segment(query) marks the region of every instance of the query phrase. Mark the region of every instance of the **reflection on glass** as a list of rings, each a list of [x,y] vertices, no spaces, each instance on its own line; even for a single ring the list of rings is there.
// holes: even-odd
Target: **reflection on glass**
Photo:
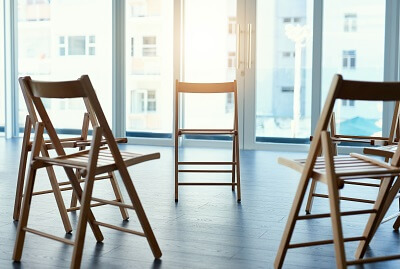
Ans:
[[[323,57],[322,62],[323,66],[322,79],[322,105],[324,102],[334,73],[341,73],[345,79],[379,81],[383,81],[384,49],[385,0],[366,0],[361,2],[356,0],[324,0],[323,45]],[[381,135],[382,131],[382,103],[359,101],[342,100],[341,103],[336,103],[335,108],[336,125],[337,133],[351,135]]]
[[[184,20],[183,24],[184,34],[184,60],[183,81],[190,82],[221,82],[232,81],[236,79],[236,0],[219,1],[209,0],[200,1],[194,0],[184,0]],[[231,94],[218,94],[210,100],[210,95],[192,94],[186,94],[184,102],[183,119],[183,124],[185,128],[232,128],[233,124],[233,99]]]
[[[44,80],[70,80],[79,78],[83,74],[88,74],[91,79],[108,120],[111,121],[112,71],[111,52],[111,36],[112,32],[111,23],[111,1],[103,0],[70,1],[56,0],[49,1],[45,0],[18,0],[18,67],[19,76],[30,75],[33,79]],[[84,107],[80,102],[61,100],[47,100],[46,105],[50,110],[50,115],[58,128],[67,129],[80,129],[82,125]],[[19,107],[19,124],[22,128],[27,113],[22,94],[20,94]]]
[[[173,0],[128,0],[126,3],[126,128],[128,136],[149,135],[149,133],[157,133],[162,136],[171,137],[172,130],[173,108],[173,99],[172,95],[174,86],[173,77]]]
[[[256,135],[257,141],[267,141],[270,137],[283,138],[302,138],[305,142],[310,135],[311,105],[311,76],[312,44],[311,40],[312,30],[312,2],[304,0],[275,0],[271,1],[257,1],[256,30]]]

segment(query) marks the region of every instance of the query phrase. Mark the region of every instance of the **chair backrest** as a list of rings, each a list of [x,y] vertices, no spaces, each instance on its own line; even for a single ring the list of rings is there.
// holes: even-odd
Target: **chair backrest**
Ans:
[[[28,106],[29,113],[35,115],[34,109],[36,110],[51,140],[58,155],[65,155],[64,147],[63,149],[59,138],[43,103],[41,98],[54,98],[59,99],[78,98],[82,98],[90,115],[93,125],[102,127],[102,132],[113,155],[116,162],[118,158],[121,162],[122,159],[113,135],[100,104],[96,94],[89,78],[87,75],[83,75],[78,80],[66,81],[40,81],[32,80],[29,76],[19,78],[20,85]],[[38,121],[37,117],[35,121]]]
[[[232,93],[233,95],[234,116],[233,117],[233,127],[236,131],[238,128],[238,114],[237,87],[237,83],[235,79],[233,82],[211,83],[198,83],[180,82],[176,79],[175,102],[175,126],[176,132],[179,128],[179,120],[180,98],[180,93],[197,93],[201,94],[214,93]]]
[[[81,130],[81,136],[76,138],[68,138],[68,140],[78,139],[79,140],[83,140],[87,139],[88,132],[89,128],[89,120],[93,128],[99,124],[94,116],[93,118],[94,113],[87,99],[88,98],[84,98],[84,103],[86,110],[83,116],[83,124]],[[25,78],[21,77],[19,80],[23,96],[31,123],[34,126],[36,122],[40,121],[38,117],[38,114],[33,103],[31,96],[27,91],[24,85]],[[40,88],[44,91],[51,91],[50,87],[50,82],[43,82],[45,86]],[[69,84],[68,82],[60,82],[60,87],[68,87],[74,83]],[[30,80],[34,83],[32,85],[39,82]],[[55,98],[57,97],[52,97]]]
[[[321,132],[327,130],[336,100],[338,99],[351,100],[376,101],[400,101],[400,82],[374,82],[360,81],[344,80],[341,75],[334,75],[320,118],[316,127],[305,167],[308,172],[308,177],[311,177],[312,169],[321,147]],[[392,164],[398,166],[399,164],[400,151],[398,149],[392,159]]]

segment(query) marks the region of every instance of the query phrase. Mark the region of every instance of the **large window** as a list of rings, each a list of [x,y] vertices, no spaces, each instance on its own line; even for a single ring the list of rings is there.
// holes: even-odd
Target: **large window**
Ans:
[[[257,1],[256,32],[256,64],[255,68],[256,76],[255,82],[256,92],[256,140],[260,142],[277,141],[283,141],[293,137],[299,142],[307,142],[310,134],[311,126],[311,89],[312,33],[312,5],[310,1],[302,0],[276,0],[274,1]]]
[[[219,1],[207,0],[203,1],[191,0],[184,0],[184,22],[183,42],[184,50],[183,81],[190,82],[221,82],[232,81],[236,79],[236,24],[237,0]],[[211,99],[209,95],[193,94],[185,94],[183,114],[183,126],[186,128],[232,128],[233,124],[233,103],[231,94],[218,94]],[[203,15],[207,14],[207,20]]]
[[[111,121],[112,71],[111,52],[112,38],[111,1],[105,0],[67,1],[60,0],[46,1],[18,0],[18,68],[19,76],[30,75],[33,79],[50,80],[68,80],[75,79],[84,74],[89,75],[96,90],[97,95],[102,102],[102,106],[109,121]],[[73,132],[82,126],[84,106],[74,101],[54,100],[49,100],[45,103],[51,110],[51,116],[59,127],[67,132]],[[26,106],[20,93],[19,112],[19,125],[23,126],[26,113]]]
[[[126,121],[126,131],[128,136],[136,136],[149,135],[163,138],[172,136],[173,102],[173,35],[173,0],[127,0],[126,5]]]
[[[385,0],[367,0],[363,1],[351,0],[324,0],[324,7],[323,37],[322,102],[323,105],[333,74],[338,73],[342,74],[345,79],[383,81],[384,61]],[[337,132],[342,134],[363,135],[380,135],[382,131],[382,103],[378,104],[364,101],[353,102],[344,100],[341,104],[336,104],[335,109],[337,127]],[[344,26],[339,23],[341,18],[345,18],[345,22]],[[353,126],[362,126],[362,128],[356,128]]]
[[[4,133],[5,121],[5,114],[6,112],[5,107],[5,103],[4,78],[4,71],[5,73],[4,66],[5,66],[4,61],[4,42],[0,42],[0,135],[1,137]],[[4,16],[3,7],[3,2],[0,2],[0,37],[4,37],[4,19],[3,14]]]

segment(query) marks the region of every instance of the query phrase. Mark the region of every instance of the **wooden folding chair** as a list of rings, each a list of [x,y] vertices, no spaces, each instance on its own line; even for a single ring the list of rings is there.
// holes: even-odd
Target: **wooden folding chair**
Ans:
[[[162,254],[140,201],[127,169],[128,166],[159,158],[159,153],[143,154],[120,152],[88,76],[84,74],[80,79],[72,81],[56,82],[45,82],[35,81],[28,77],[20,78],[20,84],[31,98],[41,120],[35,124],[35,134],[32,148],[20,217],[17,229],[17,235],[12,259],[18,262],[21,258],[26,232],[32,233],[72,245],[74,249],[70,268],[79,268],[81,262],[87,223],[91,226],[97,242],[104,239],[99,227],[102,226],[146,237],[155,258],[160,258]],[[81,206],[75,240],[69,240],[27,227],[31,201],[33,194],[33,190],[37,169],[52,166],[62,166],[80,202]],[[90,144],[90,150],[84,150],[70,154],[66,154],[61,142],[42,102],[41,98],[85,98],[93,110],[93,115],[99,123],[93,128],[93,138]],[[102,203],[135,210],[143,231],[135,231],[98,221],[94,217],[90,206],[91,200]],[[116,170],[119,172],[132,204],[106,200],[92,197],[92,191],[96,175],[112,172]],[[45,128],[58,157],[38,156],[44,144],[43,135]],[[77,169],[85,179],[83,191],[77,176],[73,169]],[[106,143],[101,142],[103,135]]]
[[[18,221],[19,217],[23,194],[23,189],[28,155],[32,148],[32,142],[30,139],[32,128],[38,121],[38,117],[32,101],[29,95],[21,84],[21,88],[28,113],[26,117],[24,133],[21,152],[16,191],[14,206],[13,219]],[[43,190],[34,192],[33,195],[37,195],[53,193],[63,222],[64,228],[67,233],[71,232],[72,228],[69,220],[67,212],[75,211],[81,209],[77,204],[76,194],[72,193],[70,208],[66,208],[62,197],[61,192],[72,190],[69,181],[58,182],[54,169],[50,166],[46,168],[51,186],[51,190]],[[80,150],[84,150],[86,146],[90,146],[90,140],[88,140],[89,122],[94,126],[99,125],[93,115],[93,111],[87,101],[85,101],[86,113],[84,113],[83,122],[80,136],[60,139],[64,148],[75,148]],[[111,172],[106,175],[99,175],[95,180],[109,179],[116,198],[115,201],[124,203],[117,181],[113,172]],[[51,141],[45,141],[41,149],[41,155],[49,157],[48,150],[54,148]],[[125,221],[130,217],[126,208],[120,207],[122,217]],[[116,138],[117,143],[127,143],[127,138]],[[102,203],[98,202],[91,205],[94,206],[105,205]],[[81,182],[84,182],[80,178],[79,171],[77,171],[77,175]]]
[[[392,145],[398,142],[400,137],[399,132],[399,112],[400,112],[399,108],[400,102],[396,101],[390,129],[389,137],[369,136],[345,135],[337,133],[336,128],[336,121],[334,111],[331,115],[329,124],[329,128],[331,139],[333,143],[333,153],[336,157],[338,150],[338,145],[345,142],[367,144],[371,146],[367,148],[373,149],[378,147],[375,146],[383,146],[384,152],[387,145]],[[312,205],[315,197],[324,198],[328,198],[328,194],[316,193],[317,181],[313,180],[311,183],[308,196],[306,205],[305,210],[307,214],[311,214]],[[380,187],[380,184],[370,183],[366,183],[358,181],[354,181],[350,184],[366,186]],[[344,200],[365,203],[369,203],[369,201],[364,199],[354,199],[350,197],[340,197],[341,200]],[[389,157],[385,157],[385,161],[389,161]],[[376,155],[382,156],[381,153]]]
[[[331,114],[336,100],[341,99],[349,100],[400,101],[400,82],[365,82],[345,80],[339,75],[335,75],[317,126],[307,159],[301,160],[290,160],[279,157],[278,162],[300,172],[301,177],[274,264],[275,268],[281,268],[288,250],[292,248],[306,247],[333,243],[336,255],[337,268],[345,268],[349,265],[359,264],[400,258],[400,255],[367,258],[363,258],[366,250],[383,218],[400,187],[400,181],[398,177],[400,173],[400,150],[397,150],[390,164],[376,160],[360,154],[352,154],[345,156],[334,156],[332,141],[327,130]],[[345,183],[361,178],[376,178],[381,177],[381,184],[373,208],[369,209],[340,212],[340,197],[339,190],[344,187]],[[318,218],[325,218],[330,217],[332,222],[333,240],[326,240],[296,243],[291,243],[291,239],[297,221]],[[330,207],[330,213],[324,214],[298,215],[303,203],[308,184],[313,179],[328,185],[328,196]],[[358,215],[361,214],[370,214],[362,236],[343,238],[342,225],[342,216]],[[360,241],[355,256],[355,260],[350,261],[346,260],[344,242]],[[318,157],[321,147],[324,157]]]
[[[238,116],[237,93],[237,86],[236,79],[234,82],[216,83],[196,83],[180,82],[176,79],[175,104],[175,201],[178,201],[178,186],[191,186],[198,185],[202,186],[211,185],[226,185],[231,186],[233,192],[237,187],[237,201],[241,202],[240,173],[239,138],[238,129]],[[188,93],[196,94],[200,93],[205,94],[230,93],[233,95],[234,108],[233,125],[232,129],[191,129],[181,128],[180,119],[180,102],[182,95]],[[184,135],[190,135],[203,136],[207,135],[218,136],[232,136],[232,161],[195,161],[179,161],[179,137]],[[226,182],[179,182],[179,173],[231,173],[232,181],[228,183]],[[180,166],[230,166],[232,169],[180,169]]]

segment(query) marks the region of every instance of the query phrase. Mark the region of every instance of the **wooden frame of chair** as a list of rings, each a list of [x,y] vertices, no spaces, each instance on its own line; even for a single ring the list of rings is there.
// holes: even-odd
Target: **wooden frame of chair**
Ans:
[[[204,186],[208,185],[213,186],[220,185],[231,186],[233,192],[237,187],[237,201],[241,202],[240,173],[240,159],[239,144],[238,121],[237,81],[236,80],[232,82],[218,83],[196,83],[180,82],[176,79],[175,100],[175,117],[174,124],[175,130],[174,134],[175,138],[175,201],[178,201],[178,186],[193,186],[197,185]],[[186,93],[208,93],[212,94],[219,93],[233,93],[234,104],[233,129],[190,129],[180,128],[180,95]],[[179,138],[183,135],[227,135],[232,136],[232,161],[195,161],[179,161]],[[179,173],[231,173],[232,177],[232,183],[216,182],[179,182]],[[204,166],[231,166],[231,169],[227,170],[219,169],[180,169],[180,167],[185,165]]]
[[[39,120],[35,109],[29,95],[21,84],[21,88],[28,113],[26,119],[19,166],[13,215],[13,219],[18,222],[22,200],[25,175],[28,155],[32,148],[32,142],[30,138],[32,128]],[[33,195],[37,195],[53,193],[61,216],[66,233],[70,233],[72,229],[67,213],[81,209],[77,204],[77,200],[76,195],[72,192],[70,208],[66,208],[61,193],[63,191],[73,190],[69,181],[58,182],[54,169],[50,165],[46,170],[51,186],[51,190],[43,190],[34,192]],[[60,139],[64,148],[76,148],[80,150],[84,150],[86,146],[90,145],[90,140],[88,140],[89,122],[94,126],[99,125],[94,117],[92,109],[87,101],[84,101],[87,111],[83,117],[83,121],[80,136]],[[101,175],[95,178],[96,180],[109,179],[116,198],[115,201],[124,203],[116,178],[111,171],[107,176]],[[49,157],[48,150],[54,148],[51,141],[44,141],[41,150],[42,156]],[[123,219],[126,220],[130,217],[126,208],[120,207],[121,214]],[[127,138],[116,138],[117,143],[127,143]],[[91,205],[92,207],[97,206],[104,205],[104,203],[96,202]],[[83,182],[80,178],[79,171],[76,171],[79,180]]]
[[[336,123],[335,114],[333,111],[330,118],[329,127],[332,142],[334,146],[332,153],[336,156],[338,152],[337,147],[342,142],[349,142],[366,143],[372,145],[385,145],[383,146],[391,145],[398,142],[399,138],[399,132],[400,102],[396,100],[394,108],[389,135],[388,137],[368,136],[344,135],[337,134],[336,129]],[[319,193],[316,192],[317,181],[313,180],[311,183],[308,195],[307,202],[305,209],[306,213],[310,215],[314,198],[315,197],[324,198],[328,198],[328,195]],[[365,203],[371,203],[370,200],[348,197],[340,197],[341,200],[351,201]],[[365,186],[380,187],[380,183],[367,183],[361,182],[351,181],[347,184],[361,185]],[[385,161],[389,161],[389,157],[385,157]]]
[[[350,265],[374,262],[400,258],[400,255],[394,255],[381,257],[363,258],[367,248],[389,207],[400,187],[400,181],[398,177],[400,173],[400,147],[396,152],[390,164],[358,154],[351,154],[347,156],[334,156],[334,152],[331,137],[327,129],[334,104],[337,99],[383,101],[400,101],[400,82],[366,82],[343,80],[340,75],[335,75],[317,126],[307,159],[301,160],[290,160],[279,157],[278,162],[300,172],[301,176],[297,190],[276,257],[274,267],[281,269],[288,249],[333,243],[335,248],[337,268],[345,268]],[[372,209],[340,212],[340,200],[339,190],[345,186],[344,182],[356,179],[381,177],[382,182]],[[290,243],[297,220],[331,217],[333,233],[333,240],[327,240],[299,243]],[[300,209],[304,201],[308,185],[313,179],[328,185],[328,197],[330,205],[330,213],[325,214],[299,215]],[[362,235],[348,238],[343,237],[341,216],[371,214]],[[344,249],[344,242],[360,241],[353,261],[347,261]],[[318,157],[322,146],[324,157]]]
[[[81,262],[87,223],[90,225],[97,241],[102,241],[104,238],[99,226],[105,227],[141,236],[146,237],[155,258],[160,258],[162,254],[141,203],[126,166],[132,165],[159,158],[160,153],[142,154],[120,152],[88,76],[83,74],[80,79],[72,81],[56,82],[46,82],[34,81],[29,77],[20,78],[21,85],[29,94],[42,121],[35,124],[35,134],[25,188],[19,223],[17,229],[17,235],[13,255],[13,259],[18,262],[21,258],[26,232],[28,232],[72,245],[74,249],[70,268],[79,268]],[[74,241],[69,240],[27,227],[33,190],[37,169],[54,165],[63,167],[81,205],[76,236]],[[41,100],[43,98],[77,98],[82,97],[87,99],[93,109],[93,115],[100,123],[93,128],[93,138],[90,144],[90,150],[85,150],[67,155]],[[92,200],[119,207],[135,210],[143,231],[135,231],[105,223],[97,221],[92,212],[90,204]],[[114,201],[109,201],[92,197],[92,191],[96,175],[111,172],[116,170],[119,172],[132,204],[126,204]],[[43,134],[45,128],[58,157],[39,156],[43,143]],[[85,178],[83,192],[79,180],[73,169],[77,169]],[[102,139],[104,135],[108,149],[103,146]]]

